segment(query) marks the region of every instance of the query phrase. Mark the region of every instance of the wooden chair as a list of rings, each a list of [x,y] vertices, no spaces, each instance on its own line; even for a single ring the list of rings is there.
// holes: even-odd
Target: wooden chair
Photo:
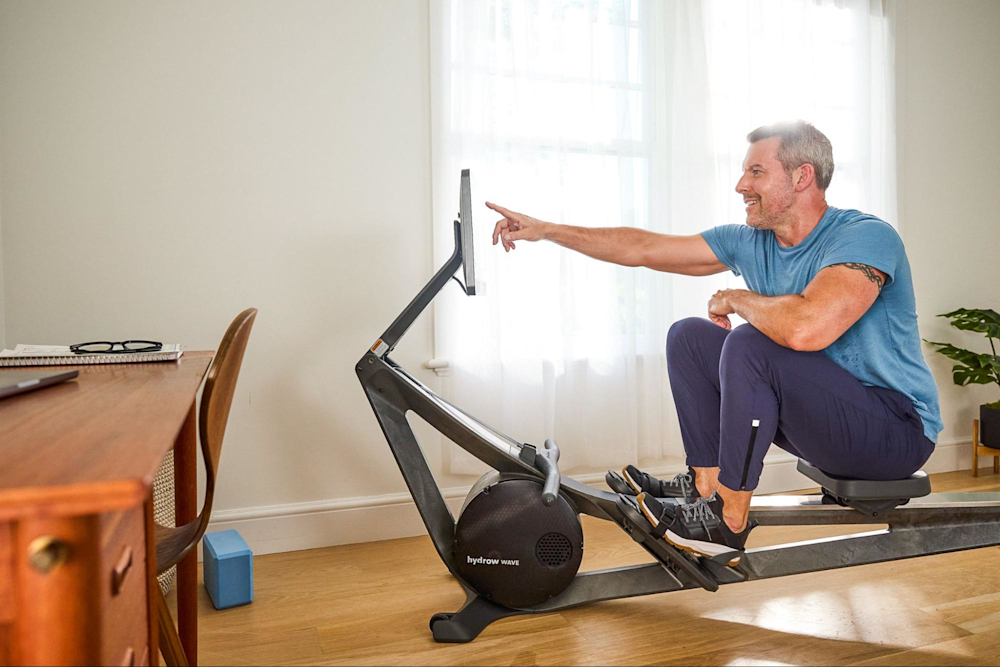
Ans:
[[[232,401],[245,350],[257,310],[250,308],[241,313],[232,323],[224,336],[209,372],[203,391],[199,417],[199,432],[206,473],[206,492],[204,505],[199,516],[188,524],[173,528],[155,524],[156,567],[158,575],[179,562],[193,550],[204,534],[209,522],[214,495],[219,458]],[[160,649],[168,665],[187,665],[188,661],[159,585],[155,586],[160,645]]]
[[[980,444],[979,439],[980,420],[974,418],[973,429],[972,454],[972,469],[974,477],[978,477],[979,456],[992,456],[994,460],[993,463],[993,471],[1000,474],[1000,449],[990,447]]]

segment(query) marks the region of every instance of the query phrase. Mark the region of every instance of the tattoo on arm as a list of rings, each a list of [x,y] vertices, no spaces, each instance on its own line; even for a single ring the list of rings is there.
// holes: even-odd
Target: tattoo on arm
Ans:
[[[847,262],[839,264],[848,268],[861,271],[870,281],[876,283],[879,292],[881,292],[883,285],[883,280],[870,266],[858,263],[851,263]]]

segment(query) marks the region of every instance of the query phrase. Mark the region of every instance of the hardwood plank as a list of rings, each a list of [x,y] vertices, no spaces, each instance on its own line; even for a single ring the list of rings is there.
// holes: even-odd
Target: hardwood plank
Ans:
[[[895,653],[887,656],[852,664],[870,666],[914,666],[918,665],[965,666],[993,666],[1000,665],[1000,636],[996,633],[980,633],[948,641],[937,643],[906,651]]]
[[[315,627],[308,627],[289,631],[279,631],[264,629],[255,632],[252,641],[244,633],[203,633],[199,657],[203,664],[248,665],[290,665],[315,664],[318,656],[322,655],[321,643]],[[247,641],[254,643],[252,652],[247,651]],[[247,656],[235,660],[232,656]]]
[[[973,633],[982,633],[987,632],[1000,633],[1000,592],[961,599],[933,606],[925,607],[922,611],[935,614],[946,621]]]
[[[572,647],[584,647],[587,641],[567,620],[563,614],[551,614],[543,616],[526,616],[509,618],[491,625],[489,637],[483,636],[470,644],[452,645],[427,642],[428,633],[426,620],[419,629],[426,634],[423,639],[410,632],[397,634],[397,641],[387,641],[382,644],[371,642],[366,646],[349,647],[341,642],[342,638],[330,633],[330,628],[320,628],[320,634],[324,639],[324,658],[319,660],[319,664],[338,665],[374,665],[397,664],[428,665],[497,665],[497,655],[504,655],[502,661],[514,664],[589,664],[586,659],[579,659],[584,651],[573,651]],[[380,638],[384,640],[392,635],[383,632]],[[574,657],[567,663],[567,654]],[[591,664],[612,664],[606,661]],[[404,613],[397,613],[397,619],[401,618]]]

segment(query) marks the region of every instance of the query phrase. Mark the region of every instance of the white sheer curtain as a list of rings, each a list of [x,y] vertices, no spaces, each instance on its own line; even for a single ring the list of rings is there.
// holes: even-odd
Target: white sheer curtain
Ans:
[[[745,0],[661,1],[615,0],[431,0],[432,150],[436,264],[452,251],[459,170],[472,168],[479,296],[469,297],[448,289],[435,304],[435,355],[451,363],[442,390],[452,401],[517,439],[537,443],[550,436],[562,443],[564,470],[680,460],[683,452],[666,374],[664,344],[670,323],[687,316],[704,316],[707,300],[716,289],[743,284],[729,273],[701,279],[603,264],[548,243],[523,244],[507,255],[488,238],[498,216],[481,205],[487,199],[546,220],[586,226],[632,226],[670,234],[693,234],[715,225],[743,221],[741,199],[733,190],[746,149],[745,135],[756,126],[787,117],[813,121],[833,141],[837,169],[828,198],[833,205],[867,210],[894,219],[891,39],[882,1]],[[454,446],[449,467],[453,473],[477,473],[483,468]]]

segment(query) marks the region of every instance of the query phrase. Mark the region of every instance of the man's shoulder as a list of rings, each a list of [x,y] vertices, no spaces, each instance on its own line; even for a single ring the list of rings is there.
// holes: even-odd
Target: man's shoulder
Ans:
[[[899,234],[892,225],[877,216],[853,209],[835,209],[831,207],[831,217],[833,236],[838,237],[844,235],[854,237],[871,237],[888,241],[899,240]]]
[[[710,228],[702,232],[702,236],[708,239],[717,239],[724,242],[728,241],[742,244],[750,240],[763,234],[763,231],[754,228],[745,224],[725,224]]]
[[[830,219],[840,228],[883,226],[893,229],[892,225],[877,216],[855,209],[841,209],[830,207]]]
[[[712,227],[702,232],[732,240],[738,241],[742,243],[751,239],[767,237],[769,235],[774,237],[774,232],[768,229],[757,229],[746,224],[735,224],[731,223],[727,225],[720,225],[717,227]]]

